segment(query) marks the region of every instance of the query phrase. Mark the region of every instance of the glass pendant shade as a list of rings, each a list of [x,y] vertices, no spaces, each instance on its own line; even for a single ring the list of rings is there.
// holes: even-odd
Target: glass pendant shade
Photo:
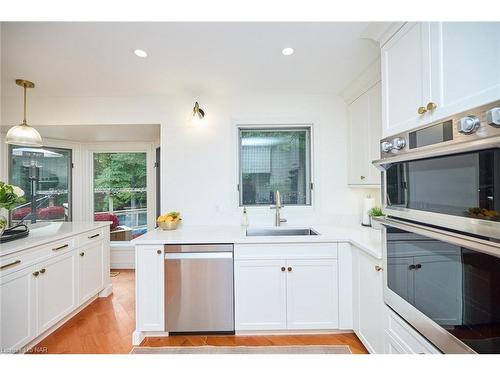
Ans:
[[[6,135],[6,140],[5,140],[7,144],[27,146],[36,147],[42,147],[42,139],[38,131],[32,127],[26,124],[21,124],[11,127]]]
[[[5,142],[8,144],[25,146],[38,147],[42,147],[42,139],[38,131],[32,127],[27,124],[26,117],[27,108],[26,103],[26,92],[28,88],[35,88],[35,83],[22,79],[16,79],[16,84],[24,88],[24,117],[22,123],[11,128],[9,130],[7,133]]]

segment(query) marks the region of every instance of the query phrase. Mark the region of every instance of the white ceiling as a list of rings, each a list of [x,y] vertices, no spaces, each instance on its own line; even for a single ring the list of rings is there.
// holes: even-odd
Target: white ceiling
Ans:
[[[235,93],[241,94],[254,93],[338,93],[365,68],[378,57],[379,51],[375,43],[362,37],[370,22],[299,23],[123,23],[94,23],[24,23],[2,23],[1,39],[2,43],[2,90],[4,95],[20,95],[19,88],[13,83],[17,77],[35,81],[37,87],[29,95],[46,96],[84,96],[190,94]],[[132,51],[138,48],[146,50],[149,55],[146,59],[137,58]],[[288,46],[294,47],[296,53],[291,56],[282,56],[281,49]]]

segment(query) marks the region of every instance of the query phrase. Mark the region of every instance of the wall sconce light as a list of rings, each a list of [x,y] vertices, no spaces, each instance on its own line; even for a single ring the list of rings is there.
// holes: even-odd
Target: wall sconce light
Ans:
[[[196,120],[196,118],[200,120],[204,118],[205,114],[204,110],[200,108],[198,102],[195,102],[193,109],[193,116]]]

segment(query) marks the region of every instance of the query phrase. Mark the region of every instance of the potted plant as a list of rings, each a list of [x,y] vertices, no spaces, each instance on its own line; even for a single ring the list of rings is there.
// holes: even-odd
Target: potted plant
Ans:
[[[370,224],[373,229],[381,229],[381,224],[378,222],[371,219],[374,217],[379,217],[384,216],[384,215],[381,208],[379,207],[373,207],[368,211],[368,215],[370,218]]]
[[[14,208],[18,205],[24,202],[24,191],[16,186],[10,185],[0,181],[0,237],[4,232],[7,228],[8,222],[8,212]],[[7,210],[7,215],[2,215],[2,211]]]

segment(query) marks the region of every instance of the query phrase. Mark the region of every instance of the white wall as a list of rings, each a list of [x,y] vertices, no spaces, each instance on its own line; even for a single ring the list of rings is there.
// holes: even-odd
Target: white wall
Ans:
[[[140,124],[161,124],[162,170],[161,192],[162,210],[178,209],[183,213],[184,225],[197,224],[239,224],[241,210],[238,206],[237,176],[237,124],[262,124],[313,123],[313,179],[315,186],[312,207],[285,207],[282,215],[289,220],[288,225],[301,225],[317,223],[343,223],[359,220],[361,199],[365,191],[347,189],[346,106],[340,97],[327,95],[301,96],[273,96],[245,95],[225,97],[148,97],[78,98],[74,97],[38,98],[34,95],[30,100],[28,118],[31,125],[137,124],[140,132]],[[2,97],[2,126],[19,122],[21,97]],[[249,209],[250,224],[273,224],[273,212],[268,207]],[[208,115],[200,125],[191,123],[191,110],[194,100],[198,100]]]

